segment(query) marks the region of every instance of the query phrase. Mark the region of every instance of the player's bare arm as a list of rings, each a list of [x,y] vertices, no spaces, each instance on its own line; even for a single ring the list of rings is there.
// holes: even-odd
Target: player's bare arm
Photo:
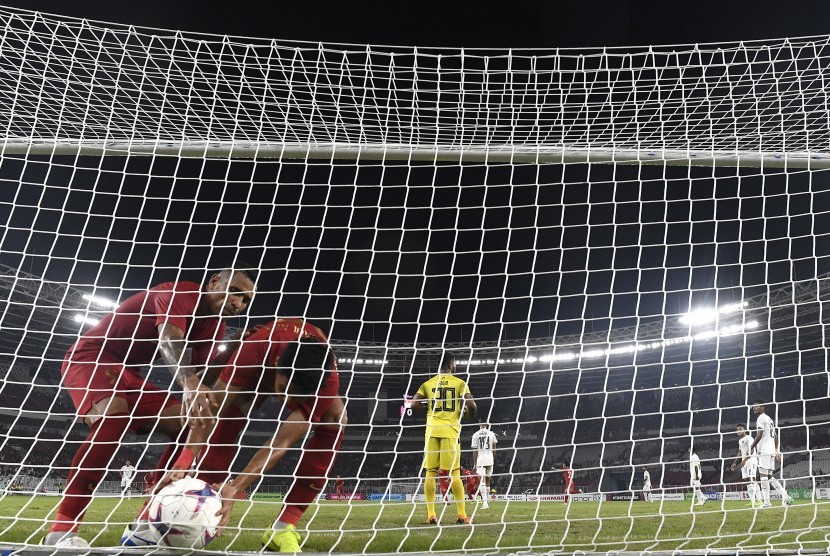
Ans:
[[[214,489],[220,492],[223,502],[223,506],[220,512],[222,516],[219,526],[224,527],[230,518],[234,502],[241,497],[246,489],[280,461],[291,447],[295,445],[306,436],[311,426],[306,417],[299,410],[295,410],[285,420],[281,421],[278,429],[273,437],[252,457],[250,461],[240,473],[230,479],[223,485],[213,485]]]
[[[419,393],[421,392],[416,392],[411,401],[411,408],[416,411],[426,411],[428,407],[429,400]]]
[[[739,450],[735,459],[733,462],[730,466],[730,470],[734,471],[737,468],[742,468],[744,464],[744,460],[740,450]]]
[[[464,397],[464,408],[463,417],[470,418],[474,417],[477,413],[477,405],[473,397],[470,393],[466,393]]]
[[[780,447],[780,434],[777,434],[775,439],[776,447],[776,453],[775,458],[778,462],[782,461],[782,455]]]
[[[749,452],[752,453],[755,449],[757,445],[761,440],[764,436],[764,430],[763,429],[759,430],[758,430],[757,434],[750,448]]]
[[[250,392],[244,392],[240,388],[225,382],[219,379],[214,386],[214,394],[219,405],[218,418],[210,427],[194,427],[189,430],[185,446],[173,467],[157,484],[154,489],[154,493],[160,490],[170,483],[185,477],[190,469],[193,462],[198,458],[215,428],[215,424],[223,417],[231,406],[237,406],[243,414],[247,414],[254,400],[254,394]]]
[[[197,373],[200,369],[191,365],[191,357],[188,350],[183,330],[174,324],[162,323],[159,327],[159,352],[164,362],[170,370],[175,381],[182,387],[183,393],[182,407],[183,417],[186,415],[188,426],[193,427],[207,427],[214,416],[214,412],[218,405],[213,392],[204,384]]]
[[[243,470],[235,477],[231,478],[223,485],[213,485],[213,488],[220,492],[224,505],[218,515],[222,515],[219,527],[224,527],[230,519],[233,505],[237,499],[241,498],[245,490],[273,467],[282,459],[289,449],[306,437],[311,426],[306,416],[299,410],[295,410],[284,420],[280,424],[275,434],[252,458]],[[345,406],[340,398],[334,400],[331,406],[314,426],[344,426],[347,420]]]

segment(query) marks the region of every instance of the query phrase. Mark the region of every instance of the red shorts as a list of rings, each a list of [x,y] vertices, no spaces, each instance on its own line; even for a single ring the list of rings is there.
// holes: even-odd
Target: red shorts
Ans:
[[[80,418],[85,417],[96,402],[113,396],[125,399],[130,409],[131,418],[129,429],[137,433],[146,423],[156,421],[163,409],[182,403],[169,393],[146,381],[144,377],[120,363],[106,362],[93,363],[69,361],[68,357],[79,358],[79,354],[70,354],[61,366],[62,384],[69,392]]]

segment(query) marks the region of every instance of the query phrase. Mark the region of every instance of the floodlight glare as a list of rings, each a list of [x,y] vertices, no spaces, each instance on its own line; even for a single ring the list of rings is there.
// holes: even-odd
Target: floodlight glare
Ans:
[[[748,304],[745,300],[741,302],[723,305],[717,308],[712,308],[698,309],[690,312],[680,317],[679,321],[683,324],[693,327],[712,323],[718,320],[719,316],[739,312],[746,308]]]
[[[691,326],[698,326],[712,323],[717,320],[719,312],[714,309],[700,309],[688,313],[680,317],[679,321],[683,324]]]
[[[97,305],[97,306],[110,309],[118,307],[118,302],[103,297],[85,294],[84,293],[83,299],[88,301],[93,304]]]
[[[75,314],[72,319],[77,322],[85,324],[94,325],[98,324],[99,320],[98,319],[81,314]]]
[[[216,347],[219,352],[223,352],[226,351],[227,347],[227,345],[225,344],[220,344]]]

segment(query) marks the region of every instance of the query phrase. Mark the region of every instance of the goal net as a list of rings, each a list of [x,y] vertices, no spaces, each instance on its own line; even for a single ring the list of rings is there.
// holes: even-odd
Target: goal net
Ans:
[[[251,307],[243,316],[225,319],[231,333],[283,317],[301,317],[330,336],[349,423],[325,483],[297,525],[303,552],[393,552],[793,550],[827,552],[830,510],[830,416],[825,309],[830,291],[828,37],[711,45],[545,51],[440,49],[306,43],[199,35],[91,22],[3,8],[0,16],[0,309],[0,547],[32,549],[49,531],[73,473],[95,468],[99,480],[77,534],[98,550],[115,546],[144,501],[144,477],[161,471],[160,456],[179,441],[150,426],[120,432],[109,457],[76,461],[90,434],[61,379],[68,349],[130,297],[167,282],[208,283],[214,274],[244,259],[260,271]],[[427,523],[424,460],[425,419],[410,400],[450,352],[478,405],[478,416],[461,421],[460,465],[476,474],[472,436],[484,421],[498,440],[490,488],[472,488],[465,507],[472,524],[456,525],[457,501],[436,496],[437,525]],[[260,539],[302,480],[302,448],[316,438],[309,432],[236,503],[229,527],[207,550],[234,552],[261,550]],[[740,424],[756,437],[755,401],[762,400],[782,457],[775,462],[769,508],[753,508],[737,460]],[[272,398],[243,413],[228,472],[238,474],[277,431],[283,406]],[[149,357],[131,370],[179,400],[182,394],[163,361]],[[700,458],[700,494],[690,486],[691,461]],[[127,490],[120,473],[128,460],[137,469]]]

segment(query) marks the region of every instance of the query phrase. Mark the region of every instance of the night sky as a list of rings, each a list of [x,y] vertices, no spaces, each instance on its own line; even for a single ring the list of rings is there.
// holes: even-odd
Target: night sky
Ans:
[[[49,0],[5,0],[4,5],[95,20],[208,33],[296,40],[366,44],[473,47],[540,48],[688,44],[828,34],[830,5],[820,0],[805,0],[789,6],[772,0],[727,2],[712,0],[689,2],[662,2],[654,0],[618,0],[508,3],[497,1],[467,2],[411,2],[396,0],[381,2],[275,2],[265,9],[262,2],[240,2],[209,10],[204,2],[149,0],[131,3]]]
[[[264,269],[252,318],[301,314],[329,329],[335,339],[401,343],[481,342],[530,339],[596,332],[676,317],[695,305],[729,302],[764,292],[767,286],[802,280],[830,271],[827,248],[815,238],[827,232],[820,216],[830,198],[824,173],[767,171],[762,179],[757,170],[645,167],[448,164],[275,162],[125,158],[4,159],[0,174],[6,186],[0,194],[0,218],[10,221],[0,247],[0,263],[52,280],[121,297],[154,283],[181,278],[204,280],[206,268],[220,268],[237,255]],[[830,12],[826,3],[803,4],[799,10],[780,10],[780,3],[692,3],[682,6],[633,1],[509,6],[503,3],[447,4],[294,3],[267,12],[244,4],[213,12],[196,3],[7,2],[11,6],[136,25],[201,32],[310,41],[436,46],[541,48],[693,43],[822,34]]]

